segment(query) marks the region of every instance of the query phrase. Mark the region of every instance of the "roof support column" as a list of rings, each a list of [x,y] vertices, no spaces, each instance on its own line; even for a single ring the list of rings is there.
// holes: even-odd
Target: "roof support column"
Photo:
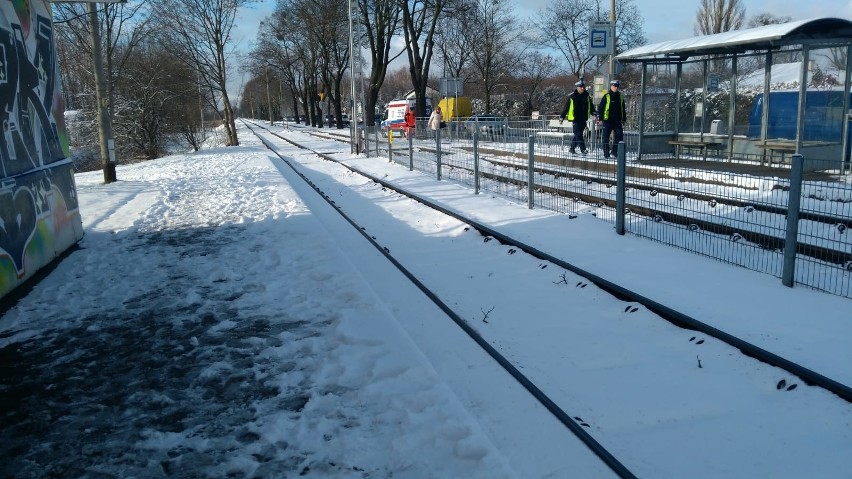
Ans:
[[[708,76],[708,60],[704,58],[703,62],[703,72],[702,103],[702,107],[700,127],[700,136],[699,134],[700,141],[703,141],[703,137],[705,129],[705,125],[707,113],[707,98]]]
[[[680,116],[681,94],[681,86],[682,66],[682,62],[678,62],[676,67],[675,90],[676,99],[675,104],[674,140],[677,141],[679,134]]]
[[[733,155],[733,145],[734,127],[736,119],[737,95],[737,76],[738,66],[737,68],[738,57],[736,53],[734,53],[731,60],[731,72],[730,81],[728,125],[727,131],[728,137],[728,162],[732,161]]]
[[[643,151],[642,147],[643,145],[643,140],[645,129],[645,115],[646,97],[645,92],[646,88],[647,70],[648,62],[642,62],[642,68],[640,92],[640,109],[639,114],[638,139],[637,160],[641,159]]]
[[[852,123],[852,116],[849,115],[850,99],[849,91],[852,86],[852,78],[849,77],[852,72],[852,45],[846,47],[847,63],[845,73],[844,92],[846,92],[843,97],[843,111],[846,112],[842,124],[842,132],[841,136],[842,140],[842,151],[840,169],[841,174],[846,174],[848,167],[849,158],[847,156],[848,147],[850,140],[848,132],[850,123]]]
[[[772,55],[772,51],[767,51],[765,59],[763,95],[763,106],[761,124],[760,140],[764,142],[767,140],[768,130],[769,100],[769,95],[771,75]],[[766,151],[764,148],[761,158],[761,165],[763,165],[766,160]]]
[[[803,45],[802,52],[802,62],[800,74],[799,99],[798,105],[796,129],[796,154],[801,154],[803,142],[804,126],[804,117],[807,100],[808,70],[809,56],[810,50],[808,46]]]

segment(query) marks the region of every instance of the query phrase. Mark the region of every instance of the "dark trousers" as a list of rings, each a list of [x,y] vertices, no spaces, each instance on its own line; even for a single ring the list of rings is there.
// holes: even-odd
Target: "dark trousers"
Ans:
[[[617,156],[618,143],[623,141],[623,125],[619,122],[614,123],[608,122],[604,122],[602,132],[602,144],[605,159],[611,155]],[[611,133],[613,137],[611,144],[610,139]]]
[[[576,147],[579,146],[582,152],[587,150],[586,145],[584,139],[584,133],[586,126],[586,122],[581,122],[573,121],[572,124],[573,137],[570,149],[571,151],[575,151]]]

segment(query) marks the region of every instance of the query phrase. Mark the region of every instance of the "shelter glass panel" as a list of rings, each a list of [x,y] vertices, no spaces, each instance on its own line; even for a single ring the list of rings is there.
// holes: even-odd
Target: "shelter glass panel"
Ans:
[[[675,64],[652,64],[647,66],[645,94],[645,132],[675,132],[675,116],[677,101],[675,94],[677,69]]]
[[[679,107],[679,122],[678,129],[680,133],[698,133],[702,131],[703,112],[704,108],[703,100],[704,78],[704,61],[684,62],[682,69],[681,84]]]
[[[732,59],[728,58],[714,58],[707,60],[707,76],[705,80],[705,86],[707,93],[705,100],[705,106],[703,110],[704,118],[704,133],[715,135],[727,135],[727,126],[729,122],[730,103]]]
[[[755,101],[757,96],[762,94],[764,86],[764,75],[766,58],[765,54],[751,54],[737,57],[736,93],[737,95],[734,119],[733,134],[737,136],[744,136],[752,138],[760,138],[762,111],[762,103],[756,106]]]

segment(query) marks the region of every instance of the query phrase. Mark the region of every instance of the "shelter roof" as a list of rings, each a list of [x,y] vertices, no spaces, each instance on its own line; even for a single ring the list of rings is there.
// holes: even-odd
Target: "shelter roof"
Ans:
[[[673,62],[683,61],[693,56],[720,54],[727,55],[752,51],[774,50],[781,46],[813,44],[852,44],[852,21],[836,18],[817,18],[779,24],[774,24],[748,29],[730,31],[717,34],[695,37],[681,40],[667,41],[639,47],[624,52],[616,57],[619,61],[627,63],[636,62],[668,61]]]

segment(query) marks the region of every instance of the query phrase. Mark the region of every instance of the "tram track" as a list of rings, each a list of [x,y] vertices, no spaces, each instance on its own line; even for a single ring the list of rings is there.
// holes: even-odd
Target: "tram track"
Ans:
[[[263,138],[259,136],[266,146],[281,159],[319,195],[339,213],[341,217],[355,229],[456,324],[540,403],[561,423],[568,429],[596,455],[621,479],[633,479],[637,477],[577,423],[576,419],[561,408],[508,360],[501,354],[473,328],[468,323],[464,318],[455,311],[401,263],[364,228],[348,215],[326,194],[319,189],[312,181],[285,158],[278,154]],[[328,160],[328,156],[292,142],[264,128],[269,133],[300,148],[311,151]],[[263,127],[255,124],[256,127]]]
[[[346,165],[342,165],[351,171],[387,188],[471,226],[487,238],[493,237],[505,245],[519,249],[538,259],[549,262],[583,277],[621,300],[639,303],[662,318],[678,326],[711,336],[740,350],[746,355],[782,369],[802,379],[805,383],[825,389],[852,403],[852,389],[817,373],[688,316],[651,299],[561,260],[485,225],[464,217],[429,200],[395,188],[392,184]],[[422,282],[361,226],[354,220],[346,216],[345,212],[326,194],[320,190],[294,166],[289,166],[306,181],[379,251],[417,286],[503,367],[567,427],[588,445],[590,449],[609,465],[619,477],[636,477],[599,444],[564,411],[516,368],[471,328],[465,320],[442,300],[438,295]],[[330,161],[336,161],[328,155],[295,143],[266,129],[268,133]]]
[[[484,236],[490,236],[507,245],[516,247],[538,259],[550,262],[587,279],[597,286],[620,299],[641,304],[664,319],[680,327],[709,335],[738,349],[748,356],[782,369],[801,378],[807,384],[821,387],[835,394],[848,402],[852,402],[852,387],[833,380],[819,373],[711,326],[692,317],[620,285],[551,255],[488,226],[450,210],[426,198],[398,188],[391,183],[345,164],[340,164],[351,171],[367,178],[383,187],[399,193],[440,212],[472,226]],[[285,138],[261,126],[269,133],[300,148],[311,151],[329,161],[340,163],[328,154],[318,152]]]

